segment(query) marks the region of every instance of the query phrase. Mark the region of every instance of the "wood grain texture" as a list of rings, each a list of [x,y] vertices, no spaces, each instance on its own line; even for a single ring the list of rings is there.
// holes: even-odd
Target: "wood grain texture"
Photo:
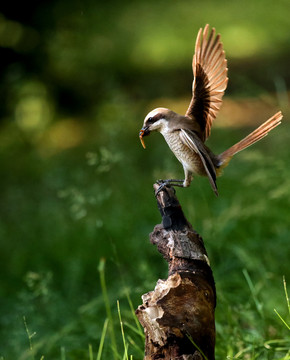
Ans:
[[[145,360],[154,359],[173,359],[177,360],[204,359],[204,355],[209,360],[214,360],[215,334],[215,328],[214,313],[216,302],[215,284],[202,238],[194,230],[185,217],[174,191],[172,187],[166,186],[157,196],[157,202],[162,218],[162,224],[156,225],[150,236],[151,243],[157,246],[158,250],[168,263],[168,278],[164,280],[158,280],[154,290],[142,296],[143,303],[136,311],[137,316],[144,329],[146,338],[145,347]],[[160,187],[154,183],[155,191]]]

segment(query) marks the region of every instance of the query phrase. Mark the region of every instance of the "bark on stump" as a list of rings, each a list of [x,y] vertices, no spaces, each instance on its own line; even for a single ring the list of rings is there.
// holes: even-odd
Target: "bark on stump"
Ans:
[[[150,236],[151,243],[157,245],[158,250],[168,263],[169,271],[167,280],[158,280],[154,290],[142,296],[143,304],[138,307],[136,314],[144,329],[146,338],[145,343],[145,355],[144,360],[154,359],[197,360],[205,359],[214,360],[215,334],[215,326],[214,313],[216,302],[215,284],[202,238],[197,233],[186,219],[175,193],[174,188],[167,186],[157,195],[158,207],[162,217],[162,224],[156,225]],[[154,184],[154,190],[157,191],[159,185]]]

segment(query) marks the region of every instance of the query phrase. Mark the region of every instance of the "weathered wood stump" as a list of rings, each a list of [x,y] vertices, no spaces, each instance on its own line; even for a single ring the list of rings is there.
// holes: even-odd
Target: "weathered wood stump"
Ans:
[[[157,196],[158,207],[162,217],[162,224],[156,225],[150,236],[150,241],[157,246],[158,250],[168,263],[169,271],[167,280],[158,280],[154,290],[142,296],[143,303],[136,311],[137,316],[144,329],[146,338],[144,360],[154,359],[197,360],[205,359],[214,360],[215,334],[215,328],[214,313],[216,302],[215,284],[202,238],[194,231],[191,225],[186,219],[175,193],[175,189],[166,185]],[[154,183],[155,193],[159,186]]]

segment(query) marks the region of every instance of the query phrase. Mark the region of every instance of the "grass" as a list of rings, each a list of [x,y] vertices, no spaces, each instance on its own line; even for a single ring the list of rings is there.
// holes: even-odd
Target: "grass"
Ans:
[[[289,21],[286,0],[220,1],[218,7],[211,1],[195,2],[191,0],[176,2],[146,0],[138,2],[95,2],[63,1],[35,7],[22,24],[20,16],[0,14],[3,29],[15,28],[16,33],[1,31],[4,54],[1,72],[1,111],[0,144],[0,340],[0,360],[60,360],[142,359],[145,338],[134,311],[141,302],[141,295],[153,289],[158,279],[167,277],[167,265],[149,242],[148,235],[160,220],[152,187],[155,179],[183,177],[182,168],[157,134],[148,138],[146,152],[140,145],[138,134],[146,111],[160,105],[183,112],[189,100],[192,74],[190,66],[195,36],[199,27],[209,23],[221,33],[229,64],[229,87],[224,105],[208,142],[215,153],[221,152],[281,108],[284,114],[283,123],[264,140],[235,157],[218,182],[220,196],[216,199],[206,179],[195,178],[190,188],[176,190],[188,220],[204,239],[216,282],[218,301],[216,311],[216,359],[289,360],[289,281],[289,198],[290,182],[289,153],[289,95],[286,90],[289,77]],[[31,30],[39,40],[35,49],[29,49],[29,42],[21,41]],[[11,42],[16,36],[23,47],[19,48]],[[275,88],[278,94],[269,94]]]
[[[105,260],[101,259],[99,264],[100,280],[103,296],[104,302],[106,309],[107,318],[109,323],[109,328],[111,345],[113,358],[117,360],[117,349],[115,331],[113,323],[113,319],[109,300],[106,286],[105,275],[105,270],[104,272],[105,264]],[[118,309],[119,311],[119,306]],[[122,330],[123,332],[123,327]]]
[[[153,193],[152,184],[157,178],[183,176],[181,167],[157,134],[148,137],[146,153],[139,144],[138,132],[143,114],[143,103],[133,108],[121,97],[116,97],[104,107],[105,122],[82,123],[83,141],[70,147],[63,149],[61,126],[52,126],[34,138],[14,124],[3,125],[0,136],[1,179],[0,237],[1,245],[0,261],[3,275],[0,279],[0,336],[1,340],[0,359],[38,360],[43,359],[61,360],[90,359],[143,359],[144,333],[133,312],[141,302],[141,295],[153,289],[158,279],[167,277],[167,265],[149,242],[148,235],[160,220]],[[235,157],[218,182],[220,197],[216,199],[206,179],[195,178],[190,188],[176,191],[188,219],[204,239],[216,282],[218,301],[216,312],[216,359],[289,359],[289,303],[286,284],[289,280],[289,191],[290,187],[289,150],[289,125],[285,110],[285,121],[264,140]],[[220,152],[248,133],[250,129],[216,128],[209,144],[215,152]],[[44,141],[52,134],[58,132],[59,143],[49,144]],[[116,124],[115,113],[121,114],[121,121]],[[73,126],[69,131],[78,131]],[[65,122],[64,127],[72,124]]]
[[[144,337],[143,332],[138,322],[133,310],[129,319],[130,323],[123,322],[119,301],[117,299],[117,307],[119,324],[116,324],[116,333],[118,326],[121,331],[118,331],[118,339],[122,339],[123,349],[119,341],[119,348],[114,348],[116,340],[111,333],[106,341],[106,336],[109,320],[110,319],[106,318],[97,351],[97,357],[94,356],[93,346],[89,343],[88,348],[88,354],[83,353],[82,358],[91,360],[95,359],[97,360],[115,357],[117,359],[131,360],[136,359],[143,358],[143,346],[137,345],[131,335],[128,335],[128,330],[133,330],[134,335],[144,342]],[[260,341],[246,341],[246,336],[244,342],[238,341],[235,343],[227,343],[227,350],[226,359],[273,359],[290,360],[290,341],[286,334],[285,338],[277,338],[268,340],[262,339]],[[25,317],[24,323],[29,343],[29,348],[30,356],[26,358],[36,359],[32,338],[37,334],[35,333],[30,333]],[[243,271],[251,292],[253,301],[256,305],[257,300],[254,294],[255,290],[247,272]],[[289,301],[285,279],[283,279],[286,302],[288,309],[288,323],[290,318]],[[65,347],[60,347],[60,359],[65,360],[71,356],[67,357]],[[264,320],[264,316],[260,313],[260,307],[256,306],[256,321],[259,317]],[[105,340],[110,350],[109,355],[103,352]],[[278,314],[279,318],[289,331],[289,324]],[[128,303],[131,309],[131,301],[129,296]],[[193,339],[189,340],[198,348]],[[221,347],[217,344],[217,353]],[[43,360],[46,358],[42,355],[39,359]],[[200,350],[205,360],[207,359],[201,350]],[[245,315],[250,310],[246,309]],[[108,316],[112,317],[110,311]],[[111,305],[106,303],[106,307]],[[217,354],[217,358],[222,358]],[[107,302],[107,297],[104,302]],[[134,328],[134,321],[136,326]],[[131,354],[132,351],[135,355]],[[219,331],[218,336],[219,339]]]
[[[285,278],[283,278],[283,282],[285,295],[288,309],[289,316],[290,314],[290,304],[287,288],[286,282]],[[289,331],[290,330],[290,326],[289,325],[283,318],[275,308],[274,310],[275,312],[279,318],[286,327]]]
[[[3,154],[5,167],[13,167],[14,175],[2,180],[2,209],[1,234],[10,241],[2,243],[1,261],[6,277],[1,279],[1,319],[2,359],[113,359],[141,359],[144,345],[143,331],[134,314],[134,310],[141,302],[140,295],[153,289],[158,278],[166,277],[166,265],[148,241],[148,234],[160,220],[150,184],[157,176],[182,172],[174,158],[162,157],[162,164],[157,160],[155,154],[167,152],[166,146],[156,140],[158,135],[148,139],[148,153],[141,152],[138,141],[132,133],[132,139],[119,141],[103,147],[93,144],[46,158],[37,153],[37,148],[28,149],[25,153]],[[204,239],[209,255],[217,286],[218,302],[216,313],[217,340],[216,359],[289,359],[289,302],[286,283],[289,277],[288,222],[289,167],[287,167],[288,152],[285,146],[289,125],[285,123],[264,141],[236,157],[219,180],[220,199],[214,198],[206,179],[195,178],[191,188],[178,190],[178,195],[189,220]],[[216,137],[224,148],[241,135],[239,130],[215,129]],[[13,160],[19,164],[20,169],[13,166]],[[286,302],[282,299],[284,287]]]

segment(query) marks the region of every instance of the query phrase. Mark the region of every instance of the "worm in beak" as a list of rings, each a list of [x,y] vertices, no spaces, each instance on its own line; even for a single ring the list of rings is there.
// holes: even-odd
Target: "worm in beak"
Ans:
[[[143,137],[148,135],[150,134],[150,130],[149,132],[148,127],[144,127],[140,130],[139,135],[139,137],[142,145],[144,149],[146,148],[145,143],[143,139]]]

